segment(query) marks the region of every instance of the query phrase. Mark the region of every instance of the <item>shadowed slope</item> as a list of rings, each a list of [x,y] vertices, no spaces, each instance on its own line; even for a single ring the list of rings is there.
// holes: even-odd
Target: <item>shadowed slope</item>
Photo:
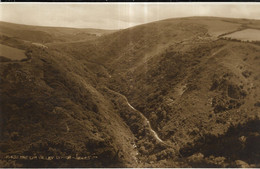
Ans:
[[[171,19],[150,23],[119,31],[83,42],[48,43],[48,48],[42,48],[28,45],[24,48],[32,58],[26,62],[9,62],[1,63],[0,69],[1,77],[1,139],[1,155],[25,154],[51,156],[90,156],[94,159],[77,162],[70,160],[58,161],[56,165],[47,161],[41,163],[36,160],[34,167],[64,166],[69,167],[187,167],[199,166],[203,167],[208,165],[222,167],[227,165],[223,163],[219,164],[218,160],[229,155],[224,152],[218,152],[214,150],[212,159],[206,148],[211,146],[214,142],[207,141],[207,147],[197,145],[198,140],[210,138],[213,134],[214,139],[225,142],[225,133],[233,127],[256,119],[259,115],[259,69],[260,65],[258,44],[227,40],[222,39],[220,35],[259,25],[259,21],[208,17],[194,17],[188,18]],[[229,158],[228,166],[235,166],[235,160],[246,160],[251,167],[258,166],[258,160],[239,159]],[[202,153],[206,156],[200,163],[187,161],[192,158],[194,154]],[[17,160],[17,165],[29,166],[29,162]],[[18,47],[19,43],[12,38],[7,42]],[[57,41],[51,35],[51,42]],[[45,28],[38,28],[33,30],[39,31]],[[256,153],[252,158],[259,157]]]

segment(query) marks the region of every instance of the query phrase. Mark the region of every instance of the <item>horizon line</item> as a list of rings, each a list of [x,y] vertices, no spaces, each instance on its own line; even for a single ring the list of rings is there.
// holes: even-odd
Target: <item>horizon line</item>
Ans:
[[[208,17],[217,18],[234,19],[240,19],[253,20],[260,21],[260,19],[247,18],[231,17],[227,17],[211,16],[186,16],[184,17],[173,17],[157,20],[149,22],[139,24],[125,28],[117,29],[106,29],[90,27],[73,27],[59,26],[55,26],[41,25],[37,25],[25,24],[13,22],[4,21],[0,20],[0,22],[4,22],[5,23],[21,25],[26,26],[42,27],[49,28],[57,28],[74,29],[88,29],[99,30],[116,31],[132,28],[138,26],[155,22],[162,21],[170,19],[179,19],[184,18],[201,17]]]

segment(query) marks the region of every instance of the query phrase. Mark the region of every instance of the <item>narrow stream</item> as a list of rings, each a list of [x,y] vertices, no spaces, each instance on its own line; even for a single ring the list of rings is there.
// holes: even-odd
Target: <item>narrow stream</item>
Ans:
[[[129,107],[140,114],[141,116],[146,122],[149,129],[153,134],[153,135],[157,141],[158,139],[158,141],[163,143],[165,142],[161,139],[160,138],[157,133],[153,130],[149,121],[141,112],[137,110],[129,103],[127,98],[123,95],[120,93],[114,91],[110,89],[109,90],[114,92],[121,96],[122,97],[123,97]]]
[[[157,133],[153,130],[148,119],[140,112],[133,107],[128,101],[126,98],[125,98],[129,107],[138,112],[139,112],[142,117],[143,118],[144,118],[148,126],[150,131],[152,132],[154,136],[159,142],[163,142],[159,137]]]
[[[121,96],[126,102],[129,107],[133,110],[139,113],[144,120],[145,120],[146,124],[148,127],[148,128],[151,132],[152,133],[153,133],[154,138],[159,141],[159,142],[164,143],[164,142],[152,128],[150,122],[141,112],[136,109],[129,103],[127,98],[122,94],[106,87],[105,87],[106,89],[116,94],[117,95]]]

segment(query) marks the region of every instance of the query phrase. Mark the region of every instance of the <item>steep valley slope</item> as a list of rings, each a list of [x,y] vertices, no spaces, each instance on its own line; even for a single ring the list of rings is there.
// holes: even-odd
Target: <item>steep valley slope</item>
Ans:
[[[39,41],[21,36],[18,39],[11,35],[16,28],[12,27],[5,28],[8,33],[2,36],[1,44],[24,50],[28,58],[23,60],[8,60],[1,56],[0,68],[1,132],[0,146],[1,158],[1,167],[246,167],[260,167],[260,123],[259,119],[260,95],[260,70],[259,41],[250,42],[223,38],[224,35],[248,28],[259,30],[260,24],[259,20],[252,20],[206,17],[192,17],[186,18],[168,19],[113,32],[106,33],[99,37],[91,38],[83,33],[79,40],[70,41],[71,35],[62,35],[62,40],[58,40],[60,35],[50,36],[49,42]],[[49,28],[42,27],[37,29],[52,35]],[[47,46],[32,45],[33,41]],[[28,30],[36,28],[22,25]],[[77,29],[72,29],[76,35]]]

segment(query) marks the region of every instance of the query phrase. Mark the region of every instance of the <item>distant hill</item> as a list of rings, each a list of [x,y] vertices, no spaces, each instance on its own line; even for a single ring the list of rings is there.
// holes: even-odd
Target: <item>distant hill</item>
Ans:
[[[110,30],[92,29],[81,29],[73,28],[51,27],[46,27],[34,26],[17,24],[4,22],[0,22],[0,28],[1,26],[0,35],[3,35],[17,39],[22,40],[41,43],[65,42],[78,41],[82,41],[92,39],[94,39],[102,35],[113,32],[115,32]]]
[[[206,17],[188,17],[158,21],[112,32],[99,30],[35,27],[20,25],[1,23],[2,44],[25,50],[27,60],[19,61],[5,60],[0,63],[0,97],[1,109],[0,120],[1,136],[0,140],[1,166],[10,167],[259,167],[259,149],[260,133],[259,127],[260,83],[260,74],[259,41],[243,41],[224,37],[238,31],[249,29],[259,30],[259,20]],[[101,37],[89,38],[93,34],[102,33]],[[30,43],[39,43],[47,46],[33,45]],[[29,41],[29,44],[21,42],[21,40]],[[28,32],[27,36],[21,32]],[[18,158],[14,155],[23,156]]]

